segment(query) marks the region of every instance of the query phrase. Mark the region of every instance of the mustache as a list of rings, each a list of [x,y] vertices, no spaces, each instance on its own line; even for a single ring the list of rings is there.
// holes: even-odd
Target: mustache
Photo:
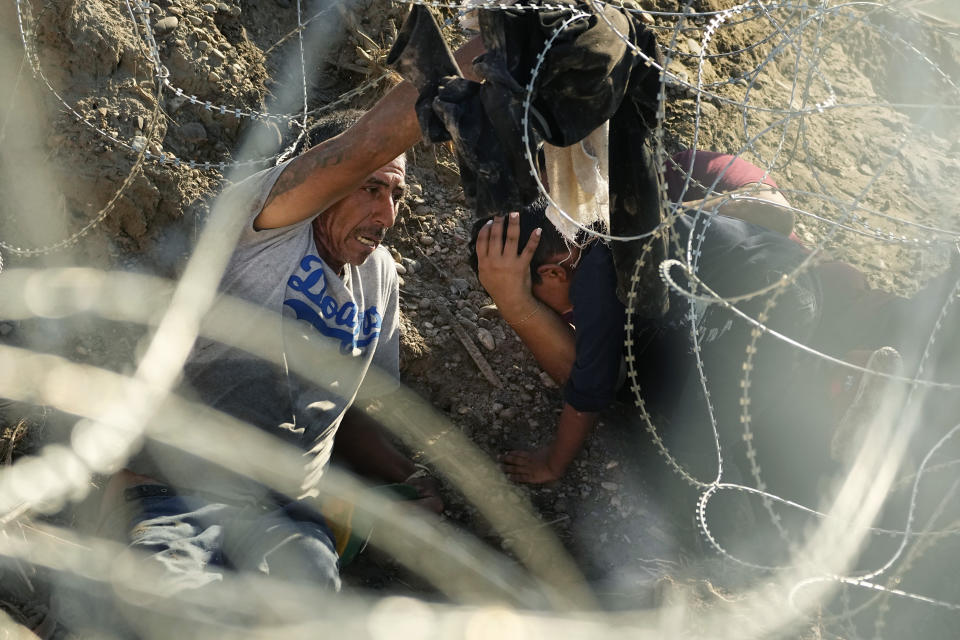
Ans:
[[[386,227],[379,226],[374,226],[359,228],[355,230],[355,235],[360,235],[377,241],[378,242],[382,242],[385,237],[387,231]]]

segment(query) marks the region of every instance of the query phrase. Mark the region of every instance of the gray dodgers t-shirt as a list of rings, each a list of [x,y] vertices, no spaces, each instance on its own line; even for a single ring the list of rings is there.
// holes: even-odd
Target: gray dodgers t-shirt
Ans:
[[[245,217],[245,226],[221,283],[221,292],[258,304],[278,314],[269,327],[241,317],[234,320],[237,332],[277,331],[282,335],[283,361],[278,365],[265,362],[231,346],[200,338],[185,368],[186,381],[203,403],[258,426],[309,452],[306,467],[307,485],[314,484],[328,464],[334,436],[344,412],[355,399],[372,399],[397,389],[399,357],[398,284],[394,262],[386,248],[378,247],[361,266],[345,265],[342,278],[317,255],[310,220],[279,229],[255,230],[252,224],[285,164],[257,173],[229,188],[221,198]],[[184,474],[183,461],[166,457],[155,472],[167,477],[172,484],[210,491],[211,480],[197,470]],[[296,374],[298,370],[318,372],[323,381],[320,385]],[[304,344],[319,342],[324,355],[320,356]]]

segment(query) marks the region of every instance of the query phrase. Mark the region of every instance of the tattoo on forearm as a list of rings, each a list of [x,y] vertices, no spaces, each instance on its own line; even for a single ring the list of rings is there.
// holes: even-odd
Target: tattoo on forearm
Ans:
[[[323,148],[312,151],[296,159],[283,172],[278,179],[264,204],[264,210],[271,205],[275,199],[305,183],[314,171],[338,165],[343,162],[346,154],[346,146],[336,141],[334,141]]]

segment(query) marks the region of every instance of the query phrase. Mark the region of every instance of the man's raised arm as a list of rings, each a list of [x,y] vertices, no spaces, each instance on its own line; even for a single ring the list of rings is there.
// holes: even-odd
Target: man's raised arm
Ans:
[[[409,82],[403,82],[389,92],[351,128],[290,161],[277,180],[253,226],[258,229],[277,228],[297,223],[323,211],[359,187],[370,174],[399,156],[418,141],[421,134],[414,107],[418,92]],[[472,60],[484,51],[480,38],[474,38],[456,52],[457,60],[467,77],[472,77]]]

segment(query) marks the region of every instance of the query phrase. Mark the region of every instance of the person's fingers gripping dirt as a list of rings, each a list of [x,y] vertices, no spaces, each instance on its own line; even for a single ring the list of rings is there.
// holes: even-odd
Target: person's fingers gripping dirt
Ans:
[[[534,451],[511,451],[503,456],[501,467],[506,475],[515,482],[531,484],[542,484],[556,481],[562,476],[550,468],[548,462],[549,447],[544,447]]]
[[[540,239],[539,229],[532,234],[521,252],[518,253],[519,235],[519,214],[513,211],[508,218],[506,238],[502,243],[504,218],[499,216],[491,220],[479,233],[477,238],[478,276],[481,283],[501,310],[509,313],[513,308],[530,303],[532,283],[530,273],[530,264]]]

